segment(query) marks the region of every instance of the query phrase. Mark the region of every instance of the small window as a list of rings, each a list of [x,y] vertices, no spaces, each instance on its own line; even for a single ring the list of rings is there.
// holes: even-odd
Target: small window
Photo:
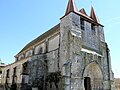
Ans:
[[[27,70],[28,62],[25,62],[23,65],[23,72],[25,72]]]
[[[95,32],[95,24],[91,24],[91,30]]]
[[[39,49],[39,54],[42,54],[43,50],[43,48],[41,46]]]
[[[22,84],[25,84],[25,77],[22,77]]]
[[[28,57],[32,55],[31,51],[30,51],[26,52],[25,58],[26,57]]]
[[[23,54],[19,56],[18,60],[20,60],[24,59],[24,55]]]
[[[8,68],[6,77],[9,78],[9,70]]]
[[[84,19],[80,19],[81,29],[84,30],[85,28]]]
[[[14,76],[16,76],[16,68],[15,66],[13,73]]]

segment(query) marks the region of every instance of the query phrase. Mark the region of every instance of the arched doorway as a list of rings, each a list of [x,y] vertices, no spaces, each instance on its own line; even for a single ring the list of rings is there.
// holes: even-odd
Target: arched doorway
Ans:
[[[91,90],[91,78],[89,77],[84,77],[84,84],[85,90]]]
[[[91,63],[85,67],[84,74],[83,73],[84,81],[84,86],[85,90],[102,90],[103,88],[103,75],[101,70],[99,66],[96,62],[93,62]]]

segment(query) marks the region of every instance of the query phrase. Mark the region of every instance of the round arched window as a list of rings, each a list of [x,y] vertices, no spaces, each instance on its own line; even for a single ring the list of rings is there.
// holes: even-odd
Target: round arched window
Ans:
[[[39,49],[39,54],[42,54],[43,50],[43,48],[41,46]]]

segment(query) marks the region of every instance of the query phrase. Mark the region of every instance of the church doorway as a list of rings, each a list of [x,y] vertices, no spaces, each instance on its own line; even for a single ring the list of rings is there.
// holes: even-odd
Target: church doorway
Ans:
[[[95,62],[91,62],[93,63],[88,64],[85,68],[83,76],[84,78],[84,84],[83,82],[84,88],[86,90],[103,90],[103,75],[102,70],[101,70],[99,65]]]
[[[85,90],[91,90],[91,81],[90,77],[84,77],[84,84]]]

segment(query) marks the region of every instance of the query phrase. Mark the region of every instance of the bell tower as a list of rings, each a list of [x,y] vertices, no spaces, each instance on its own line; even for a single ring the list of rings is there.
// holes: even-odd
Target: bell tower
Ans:
[[[93,89],[99,90],[97,89],[106,90],[114,90],[112,89],[113,77],[111,67],[111,63],[110,56],[108,50],[107,44],[105,41],[103,26],[100,22],[97,16],[93,7],[92,5],[90,15],[87,15],[87,14],[84,8],[83,8],[80,10],[77,9],[76,5],[74,0],[69,0],[65,14],[60,20],[61,20],[60,25],[60,70],[61,70],[63,90],[95,90]],[[91,88],[89,89],[88,89],[88,85]]]
[[[75,76],[74,75],[78,73],[73,71],[77,71],[74,69],[76,69],[80,66],[76,64],[75,63],[74,59],[79,57],[75,56],[75,54],[80,54],[82,44],[81,43],[81,34],[80,23],[80,19],[79,12],[77,8],[74,0],[69,0],[65,14],[61,19],[60,26],[60,37],[61,35],[60,40],[60,61],[61,73],[63,77],[62,76],[63,85],[63,89],[66,90],[73,90],[71,89],[79,90],[77,89],[81,90],[81,86],[79,84],[79,86],[76,84],[75,86],[75,83],[78,83],[80,84],[81,82],[80,78],[81,79],[79,75]],[[79,79],[75,79],[73,78],[78,77]],[[74,81],[74,82],[72,81],[73,79]],[[75,67],[77,68],[74,68]]]

